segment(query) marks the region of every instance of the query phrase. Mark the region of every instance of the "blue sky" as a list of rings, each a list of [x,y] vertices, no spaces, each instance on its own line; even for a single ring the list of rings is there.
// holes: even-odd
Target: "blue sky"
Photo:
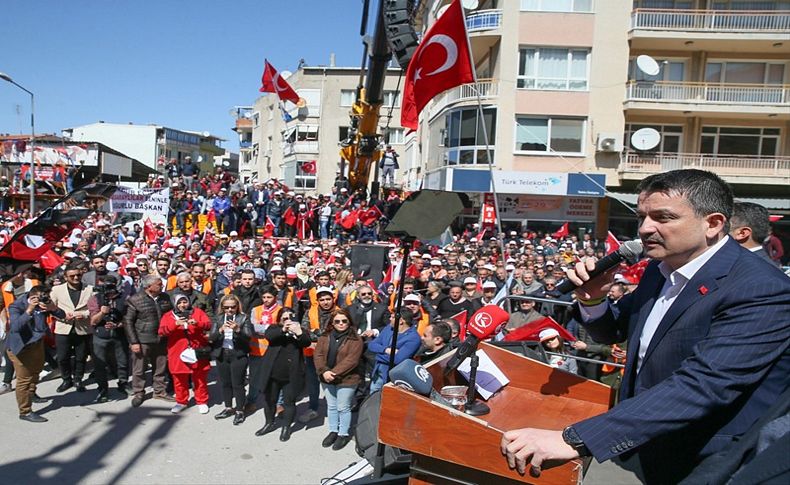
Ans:
[[[3,34],[0,43],[0,69],[36,95],[36,132],[60,133],[60,129],[100,121],[142,124],[155,123],[181,129],[206,131],[229,140],[224,146],[236,152],[238,145],[229,111],[234,105],[250,105],[256,100],[265,56],[277,69],[294,71],[301,57],[310,65],[327,65],[333,51],[338,66],[358,66],[362,51],[359,29],[362,0],[245,0],[209,1],[129,0],[125,1],[83,0],[6,0],[2,2]],[[14,86],[0,80],[0,133],[29,133],[29,96]]]

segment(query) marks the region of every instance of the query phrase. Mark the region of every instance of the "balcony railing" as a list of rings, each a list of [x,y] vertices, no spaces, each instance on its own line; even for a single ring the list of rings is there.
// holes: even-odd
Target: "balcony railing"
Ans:
[[[749,11],[727,10],[692,10],[670,9],[635,9],[632,13],[631,30],[679,31],[720,32],[752,33],[757,32],[787,32],[790,28],[790,10],[767,10]]]
[[[665,81],[651,82],[632,82],[627,85],[626,101],[649,101],[671,103],[759,105],[781,105],[790,106],[790,85],[769,85],[722,83],[694,83]]]
[[[488,99],[498,97],[498,83],[496,80],[488,79],[484,79],[474,83],[464,84],[460,86],[453,88],[438,97],[430,110],[429,119],[437,114],[448,105],[457,102],[477,99],[478,91],[481,99]]]
[[[502,11],[497,9],[495,9],[478,11],[466,17],[466,26],[468,32],[475,32],[494,29],[501,27],[502,19]]]
[[[649,154],[628,152],[625,156],[623,161],[620,165],[619,172],[625,172],[650,174],[670,170],[696,168],[714,172],[723,176],[762,177],[776,177],[790,179],[790,157],[766,156],[694,154],[690,153],[671,153]]]

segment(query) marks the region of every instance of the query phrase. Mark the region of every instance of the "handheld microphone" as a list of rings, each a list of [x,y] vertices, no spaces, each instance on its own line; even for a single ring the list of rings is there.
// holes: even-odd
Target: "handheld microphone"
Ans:
[[[591,279],[609,270],[624,261],[631,265],[639,261],[642,255],[643,247],[641,240],[637,239],[635,240],[623,242],[619,249],[601,259],[596,262],[594,269],[588,272]],[[563,294],[569,293],[575,290],[577,287],[572,281],[566,278],[556,286],[556,290]]]
[[[480,341],[484,340],[495,334],[499,326],[509,320],[509,314],[503,309],[496,305],[490,304],[481,308],[473,314],[467,326],[467,337],[457,349],[445,368],[444,373],[448,374],[455,370],[465,359],[474,353]]]

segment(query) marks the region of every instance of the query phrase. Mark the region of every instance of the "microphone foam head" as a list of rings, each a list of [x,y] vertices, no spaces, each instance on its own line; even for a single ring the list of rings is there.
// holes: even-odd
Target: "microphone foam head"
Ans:
[[[640,239],[635,240],[627,241],[622,244],[619,249],[620,254],[624,257],[629,264],[634,264],[641,259],[643,251],[643,245]]]
[[[407,359],[394,367],[390,372],[390,379],[393,384],[424,396],[429,396],[432,389],[433,379],[427,369],[413,360]]]
[[[481,308],[473,314],[468,324],[468,330],[480,337],[484,337],[492,334],[495,329],[509,320],[510,315],[502,308],[497,305],[490,304]]]

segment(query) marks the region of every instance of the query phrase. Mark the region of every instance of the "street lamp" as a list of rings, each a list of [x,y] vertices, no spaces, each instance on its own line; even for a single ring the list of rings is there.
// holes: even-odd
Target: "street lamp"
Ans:
[[[16,82],[6,73],[0,72],[0,79],[4,80],[16,86],[30,95],[31,101],[31,114],[30,118],[31,132],[30,151],[31,149],[30,174],[31,178],[30,183],[30,216],[33,217],[35,213],[35,162],[34,164],[35,149],[34,145],[35,141],[34,112],[34,94],[30,91]]]

